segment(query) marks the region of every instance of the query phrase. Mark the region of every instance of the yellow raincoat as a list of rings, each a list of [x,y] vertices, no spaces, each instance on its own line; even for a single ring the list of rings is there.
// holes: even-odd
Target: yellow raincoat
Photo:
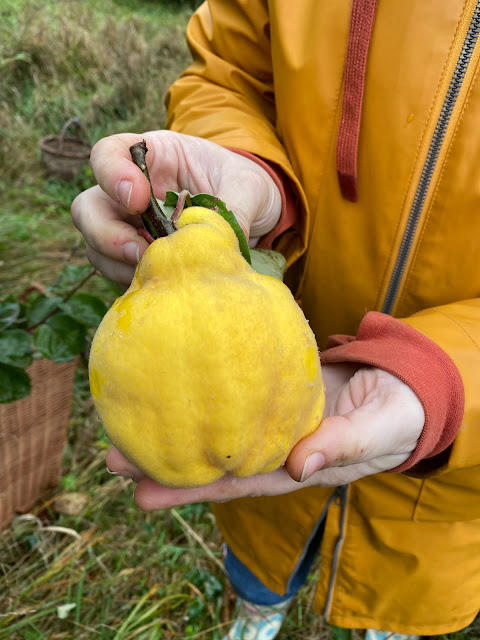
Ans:
[[[309,320],[322,349],[330,333],[354,334],[364,314],[371,309],[397,316],[436,342],[452,357],[463,379],[466,405],[462,428],[443,466],[430,475],[418,478],[403,474],[377,474],[340,489],[308,488],[285,496],[236,500],[215,507],[217,522],[233,552],[271,589],[282,594],[317,521],[326,517],[321,568],[315,605],[330,623],[344,627],[390,629],[399,632],[432,635],[455,631],[468,625],[480,610],[480,103],[479,60],[480,1],[469,0],[379,0],[368,57],[358,159],[358,203],[347,202],[340,194],[335,163],[335,148],[342,102],[343,77],[352,0],[212,0],[202,5],[189,23],[188,36],[194,62],[168,92],[168,128],[215,141],[221,145],[246,150],[278,165],[291,180],[300,212],[298,223],[275,242],[291,264],[288,279]]]

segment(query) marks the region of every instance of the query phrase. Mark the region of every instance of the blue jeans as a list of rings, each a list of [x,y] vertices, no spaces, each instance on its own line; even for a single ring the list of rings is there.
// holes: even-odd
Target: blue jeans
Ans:
[[[317,552],[323,535],[325,520],[324,518],[317,526],[309,540],[295,569],[288,582],[285,595],[280,595],[265,586],[233,553],[230,548],[226,545],[225,567],[234,591],[240,598],[259,605],[271,605],[278,604],[294,596],[300,588],[304,584]]]

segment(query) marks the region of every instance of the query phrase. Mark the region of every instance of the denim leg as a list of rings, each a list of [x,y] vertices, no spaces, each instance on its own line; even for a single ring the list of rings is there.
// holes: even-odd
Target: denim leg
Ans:
[[[304,550],[301,560],[289,580],[287,587],[287,591],[284,595],[280,595],[269,589],[236,557],[227,545],[225,545],[226,550],[225,557],[225,567],[234,590],[240,598],[259,605],[271,605],[278,604],[294,596],[304,583],[317,553],[323,534],[325,523],[325,517],[316,527]]]

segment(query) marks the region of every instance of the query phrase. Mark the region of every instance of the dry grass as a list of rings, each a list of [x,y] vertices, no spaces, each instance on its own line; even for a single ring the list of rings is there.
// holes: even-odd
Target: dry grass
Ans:
[[[46,179],[38,145],[39,140],[46,135],[58,134],[64,122],[73,116],[78,117],[84,128],[84,135],[90,143],[114,132],[147,130],[162,127],[164,122],[164,94],[170,83],[189,62],[183,35],[190,7],[185,2],[179,9],[167,4],[131,0],[124,4],[120,1],[69,0],[47,2],[43,0],[4,0],[0,5],[0,137],[0,216],[2,223],[0,238],[0,286],[3,294],[17,291],[33,280],[43,280],[50,277],[53,263],[59,268],[61,260],[79,243],[76,260],[84,259],[83,243],[70,221],[70,204],[80,191],[95,183],[88,166],[74,183]]]
[[[150,16],[127,12],[110,0],[100,3],[65,0],[61,2],[45,2],[41,0],[5,0],[0,11],[0,71],[2,75],[0,90],[0,175],[5,181],[24,178],[39,171],[37,143],[42,136],[58,133],[63,123],[73,116],[78,116],[91,142],[110,133],[125,130],[141,131],[161,127],[164,121],[163,96],[168,86],[188,60],[183,34],[187,13],[177,15],[176,24],[168,12]]]

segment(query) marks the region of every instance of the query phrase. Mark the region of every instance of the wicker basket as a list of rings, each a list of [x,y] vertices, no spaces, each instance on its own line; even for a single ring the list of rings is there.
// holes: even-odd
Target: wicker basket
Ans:
[[[88,163],[92,146],[86,141],[77,137],[67,137],[66,132],[69,127],[73,125],[80,129],[79,119],[73,118],[65,123],[59,136],[48,136],[41,139],[39,143],[48,176],[65,180],[74,180],[81,170],[84,165]]]
[[[35,361],[28,371],[32,381],[32,390],[29,396],[19,401],[0,405],[0,530],[7,527],[17,512],[25,512],[49,489],[54,488],[60,480],[63,455],[66,441],[73,389],[73,382],[77,360],[69,362],[57,364],[45,359]]]

